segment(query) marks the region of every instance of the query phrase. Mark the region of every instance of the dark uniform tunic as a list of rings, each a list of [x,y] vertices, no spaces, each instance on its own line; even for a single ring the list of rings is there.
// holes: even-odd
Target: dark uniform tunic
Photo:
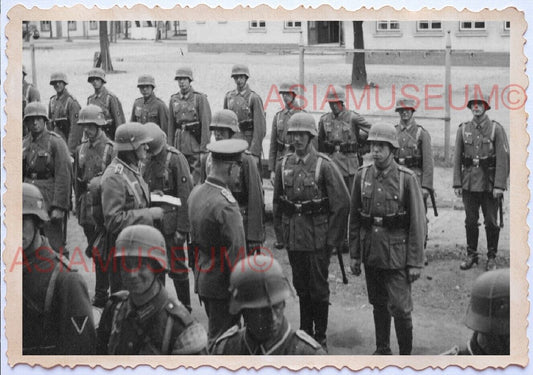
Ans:
[[[131,122],[138,122],[144,124],[148,122],[156,123],[162,130],[166,132],[168,126],[169,116],[169,111],[165,103],[153,94],[146,100],[142,97],[136,99],[133,106],[131,117]]]
[[[196,91],[191,88],[188,93],[184,94],[179,92],[171,96],[169,105],[170,115],[167,130],[168,144],[175,147],[185,155],[189,164],[193,180],[194,186],[200,182],[201,166],[200,154],[208,152],[206,147],[210,139],[210,135],[209,126],[211,122],[211,109],[206,95]]]
[[[22,95],[23,93],[22,104],[22,112],[24,115],[24,111],[27,104],[33,102],[40,101],[40,94],[38,90],[31,84],[23,80],[23,90]],[[28,129],[24,126],[24,122],[23,124],[23,136],[26,136]]]
[[[266,120],[262,101],[258,94],[251,90],[247,83],[244,90],[239,92],[237,89],[227,92],[224,99],[223,108],[231,110],[236,113],[239,123],[240,133],[236,133],[234,138],[240,137],[248,142],[249,146],[248,150],[257,159],[259,167],[259,159],[262,153],[262,142],[266,133]]]
[[[75,98],[65,89],[61,94],[50,97],[49,105],[48,116],[53,127],[51,130],[62,136],[67,144],[70,154],[72,155],[76,152],[76,147],[80,144],[83,137],[83,127],[77,125],[78,117],[81,107]]]
[[[125,122],[125,116],[122,107],[122,105],[117,96],[107,90],[105,86],[103,86],[99,93],[95,93],[88,97],[87,101],[87,105],[92,104],[99,106],[103,111],[106,122],[106,126],[103,128],[107,136],[112,140],[114,140],[116,128]]]
[[[98,343],[97,350],[98,354],[125,355],[183,355],[206,354],[207,336],[203,327],[193,319],[185,307],[179,302],[169,297],[165,289],[161,287],[159,293],[151,300],[142,306],[135,306],[126,290],[115,294],[114,294],[103,312],[98,329]]]
[[[237,323],[239,317],[229,314],[229,306],[230,294],[228,289],[231,269],[245,254],[245,237],[241,214],[237,202],[223,183],[212,177],[208,177],[206,182],[194,188],[189,198],[189,216],[191,223],[191,238],[195,256],[194,272],[195,276],[195,290],[204,303],[209,321],[208,335],[210,340],[214,339],[233,325]]]
[[[61,209],[64,213],[64,220],[51,220],[44,225],[45,234],[56,251],[60,252],[60,248],[64,248],[66,239],[66,221],[71,202],[70,202],[72,182],[72,167],[68,150],[65,141],[58,135],[45,129],[35,140],[30,132],[23,140],[23,174],[24,182],[31,183],[38,187],[42,194],[49,214],[54,209]]]
[[[23,288],[23,355],[30,355],[85,355],[94,354],[96,341],[95,328],[87,287],[83,277],[74,270],[70,270],[67,265],[60,260],[51,248],[46,238],[42,236],[42,245],[32,253],[24,251]]]
[[[281,332],[279,338],[271,347],[267,348],[255,342],[253,338],[247,333],[246,327],[240,328],[237,325],[232,327],[217,339],[210,353],[213,355],[326,355],[326,353],[318,343],[310,336],[302,330],[294,331],[288,323],[286,329]]]

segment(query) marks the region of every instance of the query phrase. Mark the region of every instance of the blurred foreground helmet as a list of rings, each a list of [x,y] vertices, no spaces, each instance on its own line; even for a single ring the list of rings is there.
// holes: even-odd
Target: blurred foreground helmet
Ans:
[[[47,122],[49,119],[47,115],[47,109],[45,105],[43,103],[39,102],[32,102],[28,104],[27,104],[24,110],[24,120],[31,117],[43,117]]]
[[[317,136],[317,131],[314,117],[310,114],[301,112],[295,114],[289,119],[287,133],[296,132],[308,132],[312,136]]]
[[[227,128],[231,130],[235,133],[241,132],[238,125],[238,118],[236,114],[232,110],[224,109],[219,111],[215,112],[211,120],[210,129],[211,130],[218,128]]]
[[[160,231],[149,225],[142,225],[132,225],[123,229],[118,236],[116,242],[116,251],[114,255],[115,258],[122,257],[132,257],[152,259],[157,262],[162,269],[168,270],[168,264],[166,255],[165,240]]]
[[[249,68],[246,65],[242,64],[235,64],[232,68],[231,76],[232,78],[235,76],[240,75],[244,75],[248,78],[250,78]]]
[[[148,129],[143,125],[139,123],[135,122],[129,122],[121,125],[116,129],[115,138],[115,149],[118,151],[136,150],[138,148],[143,144],[149,143],[152,139],[148,134]]]
[[[393,148],[399,148],[399,144],[397,138],[397,134],[396,130],[394,126],[386,123],[377,123],[371,127],[369,132],[367,141],[372,142],[370,141],[381,142],[386,142],[390,144]]]
[[[143,125],[146,128],[148,136],[153,139],[148,143],[149,151],[154,155],[158,155],[163,149],[166,144],[166,135],[162,129],[156,124],[152,122],[149,122]]]
[[[48,221],[49,217],[46,209],[44,199],[39,189],[34,185],[30,183],[23,183],[23,215],[33,215],[38,217],[42,221]]]
[[[77,125],[94,124],[98,126],[102,126],[106,125],[106,121],[103,112],[102,108],[96,105],[91,104],[85,107],[80,110]]]
[[[89,70],[88,79],[89,84],[93,78],[98,78],[102,80],[104,84],[105,83],[106,83],[105,75],[105,71],[103,69],[99,68],[95,68],[90,71]]]

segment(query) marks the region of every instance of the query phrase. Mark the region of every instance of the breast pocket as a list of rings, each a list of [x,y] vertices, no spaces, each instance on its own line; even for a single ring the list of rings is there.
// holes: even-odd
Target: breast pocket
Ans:
[[[148,116],[149,121],[153,122],[157,122],[158,118],[158,112],[156,111],[149,111]]]
[[[405,267],[407,259],[407,238],[404,233],[398,234],[390,235],[389,240],[389,247],[390,255],[389,253],[390,264],[391,268],[397,269]]]
[[[142,115],[142,108],[140,106],[136,106],[135,108],[134,115],[136,118],[140,118]]]
[[[388,192],[386,195],[386,214],[390,215],[395,214],[399,212],[401,207],[399,200],[399,193],[397,192]]]

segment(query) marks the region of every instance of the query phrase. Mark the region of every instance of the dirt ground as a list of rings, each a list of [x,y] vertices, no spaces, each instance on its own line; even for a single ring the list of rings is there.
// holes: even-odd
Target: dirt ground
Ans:
[[[484,230],[480,230],[481,265],[469,271],[459,271],[459,265],[465,253],[464,214],[460,200],[455,199],[451,187],[451,168],[438,167],[435,173],[435,184],[440,215],[436,217],[429,213],[430,234],[427,251],[429,264],[423,271],[422,278],[413,284],[414,354],[439,354],[454,345],[464,344],[471,333],[463,324],[471,286],[476,277],[482,273],[486,250]],[[177,92],[177,85],[173,80],[174,71],[181,65],[192,65],[196,79],[192,86],[208,95],[213,112],[222,108],[223,94],[234,87],[230,76],[231,66],[238,62],[249,64],[251,72],[250,86],[265,99],[272,84],[298,77],[298,55],[249,55],[240,53],[216,54],[187,53],[186,44],[176,42],[120,41],[111,45],[111,56],[117,73],[109,75],[107,87],[121,98],[127,119],[130,115],[134,99],[140,96],[136,87],[137,77],[146,72],[153,74],[157,82],[156,94],[166,102],[172,93]],[[330,274],[331,306],[329,319],[328,340],[330,354],[371,354],[374,350],[374,333],[372,311],[367,299],[364,276],[357,278],[349,273],[349,255],[343,256],[350,284],[343,285],[337,258],[331,257]],[[54,93],[47,80],[52,72],[62,70],[69,75],[69,90],[83,106],[87,98],[92,92],[92,88],[87,82],[87,72],[91,69],[93,53],[98,50],[98,40],[74,40],[74,42],[38,40],[37,44],[37,83],[44,101]],[[412,84],[419,85],[443,83],[444,67],[385,66],[369,65],[367,69],[370,80],[381,86],[380,103],[391,103],[392,85]],[[350,81],[351,65],[345,63],[343,56],[306,56],[306,84],[317,84],[317,92],[324,92],[328,84],[346,84]],[[467,83],[485,83],[505,85],[509,82],[508,70],[501,68],[479,68],[453,67],[452,78],[454,103],[461,103],[461,88]],[[82,230],[72,217],[69,221],[67,246],[72,250],[77,247],[82,250],[73,261],[86,278],[91,296],[94,292],[94,273],[84,269],[84,265],[92,266],[89,259],[79,257],[86,245]],[[497,260],[500,267],[509,267],[509,222],[506,208],[505,225],[500,238],[500,249]],[[442,149],[444,130],[442,120],[420,120],[430,132],[436,149]],[[453,145],[457,124],[470,118],[469,110],[451,111],[451,132]],[[298,302],[296,298],[288,301],[286,314],[293,328],[299,326]],[[203,308],[193,294],[193,315],[206,326],[207,320]],[[292,274],[285,251],[272,250],[288,276]],[[507,110],[489,111],[491,118],[499,121],[509,130]],[[270,133],[270,124],[279,104],[267,106],[267,133]],[[416,115],[423,116],[443,116],[442,111],[438,112],[422,108]],[[375,105],[358,110],[362,114],[383,114]],[[273,249],[274,238],[271,223],[268,224],[267,248]],[[23,52],[24,63],[30,71],[30,53],[26,48]],[[393,328],[391,341],[393,352],[398,352]],[[272,201],[269,185],[266,181],[267,205]],[[167,283],[168,289],[174,294],[173,288]],[[263,145],[268,145],[268,135]]]

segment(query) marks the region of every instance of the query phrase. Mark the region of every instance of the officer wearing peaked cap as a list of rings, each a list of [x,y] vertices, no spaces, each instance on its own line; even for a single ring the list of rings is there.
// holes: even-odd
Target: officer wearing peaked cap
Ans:
[[[211,342],[222,333],[238,322],[239,317],[230,313],[229,309],[230,295],[228,289],[231,269],[239,259],[245,256],[245,236],[242,217],[236,200],[228,189],[228,185],[231,179],[234,166],[241,158],[242,153],[247,147],[247,141],[229,139],[208,144],[208,149],[212,154],[212,165],[209,175],[204,183],[195,187],[188,200],[189,218],[191,225],[191,244],[194,256],[195,291],[204,305],[208,319],[208,335]]]
[[[156,86],[154,77],[145,73],[144,75],[139,76],[137,86],[142,96],[142,97],[136,99],[133,105],[131,117],[131,122],[138,122],[144,124],[148,122],[156,123],[165,132],[167,129],[169,118],[169,112],[165,103],[155,95],[154,91]]]

